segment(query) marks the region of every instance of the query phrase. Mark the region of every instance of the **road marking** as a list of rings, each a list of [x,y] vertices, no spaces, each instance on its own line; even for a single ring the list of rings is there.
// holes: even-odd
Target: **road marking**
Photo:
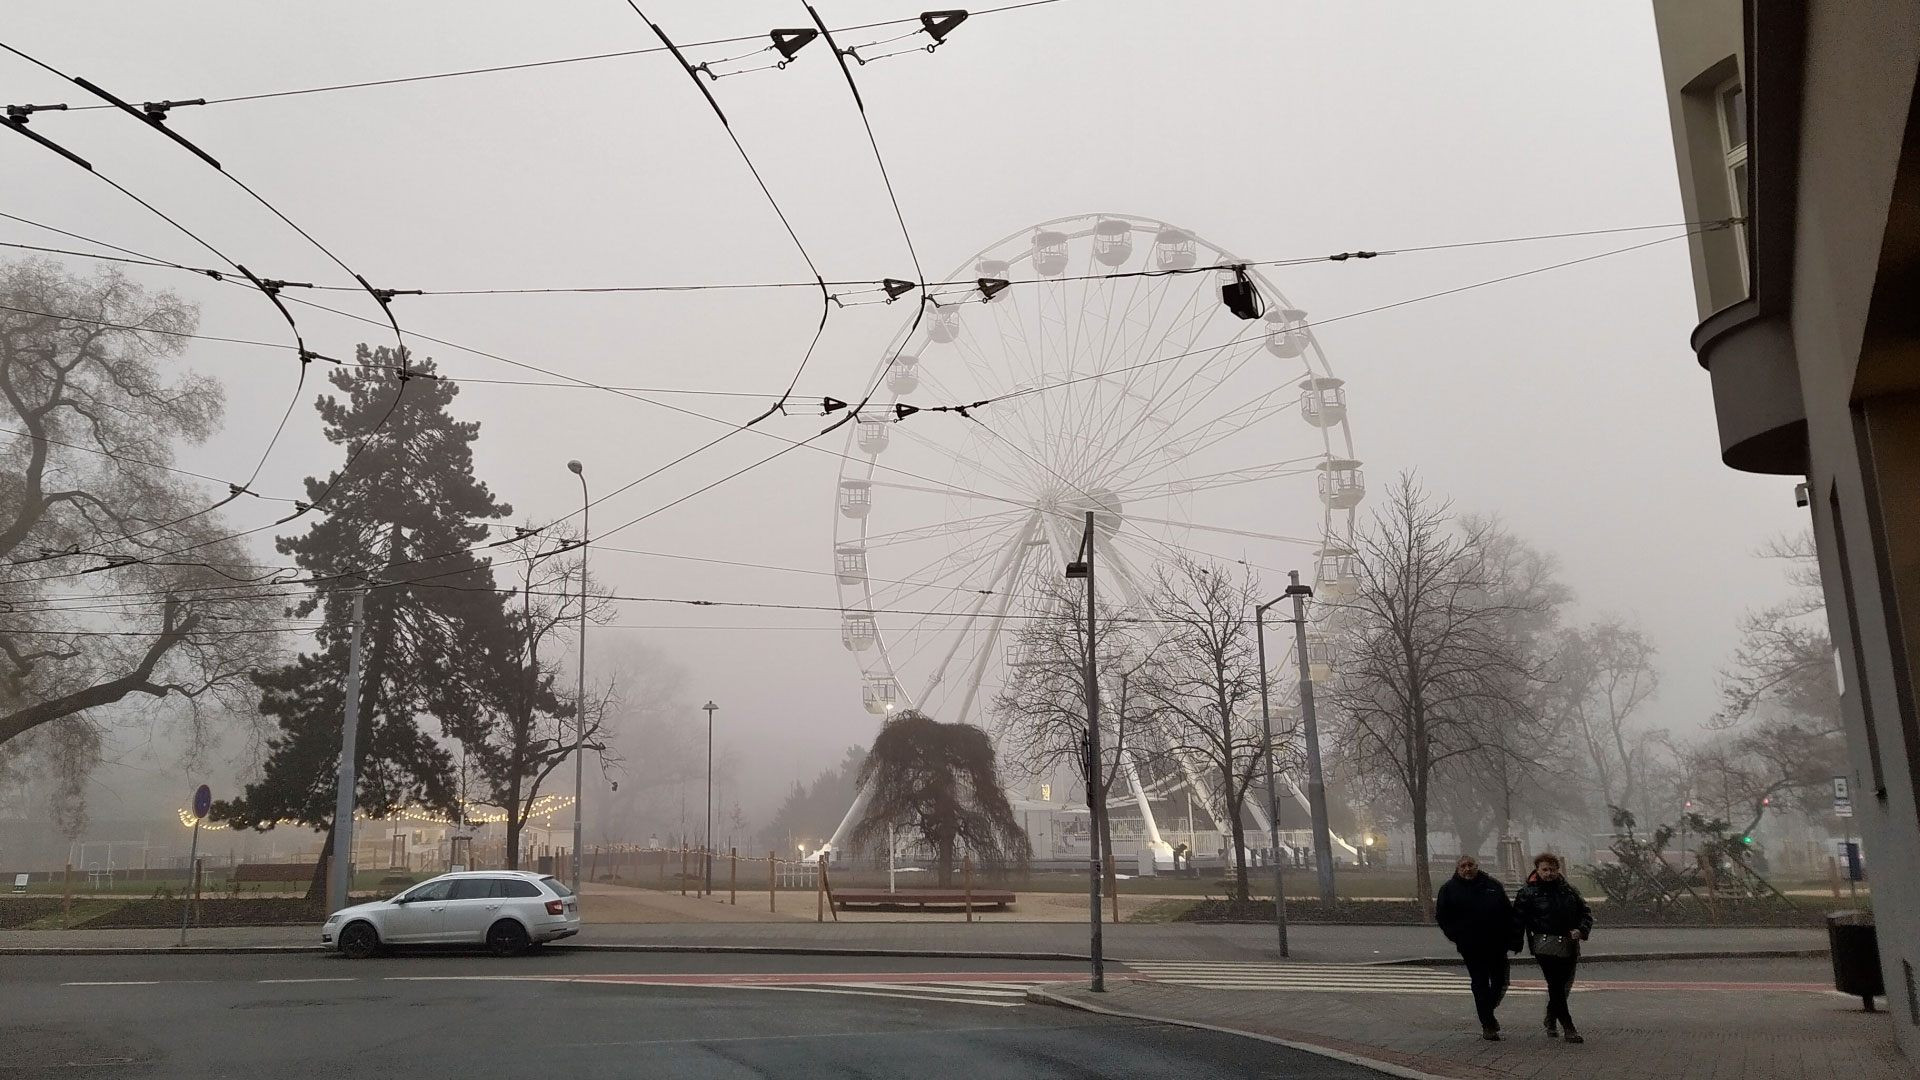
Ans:
[[[1012,1000],[992,1000],[973,997],[956,997],[946,996],[933,987],[916,988],[910,984],[858,984],[814,985],[789,983],[769,984],[730,983],[726,984],[702,984],[722,988],[875,997],[949,1004],[963,1004],[994,1007],[1014,1007],[1025,1003],[1024,991]],[[870,989],[855,989],[862,986],[875,987]]]
[[[1127,961],[1127,966],[1155,981],[1208,989],[1335,993],[1416,994],[1470,995],[1470,986],[1463,969],[1441,969],[1388,965],[1249,962],[1175,961]],[[1761,991],[1826,992],[1832,988],[1820,983],[1774,982],[1710,982],[1586,979],[1576,983],[1580,990],[1682,991]],[[1543,980],[1518,978],[1510,983],[1510,992],[1531,994],[1545,992]]]
[[[85,981],[65,982],[59,985],[66,986],[142,986],[159,985],[161,981],[155,980],[149,981]]]
[[[257,980],[257,984],[296,984],[349,982],[358,981],[356,977],[328,977],[324,978],[270,979]]]
[[[1470,994],[1470,987],[1463,973],[1417,968],[1301,963],[1127,961],[1127,966],[1156,981],[1208,989],[1411,994]]]

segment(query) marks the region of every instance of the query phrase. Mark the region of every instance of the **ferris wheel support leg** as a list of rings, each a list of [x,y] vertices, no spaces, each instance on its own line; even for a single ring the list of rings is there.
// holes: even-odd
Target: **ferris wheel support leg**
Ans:
[[[1173,865],[1172,846],[1163,840],[1146,793],[1140,781],[1134,754],[1122,750],[1121,760],[1126,779],[1143,821],[1146,847],[1152,861],[1152,870],[1157,873],[1162,867],[1171,870]]]
[[[842,850],[848,836],[858,824],[872,798],[876,784],[875,779],[869,779],[866,783],[862,784],[849,808],[829,840],[809,857],[817,856],[820,852],[837,853]]]

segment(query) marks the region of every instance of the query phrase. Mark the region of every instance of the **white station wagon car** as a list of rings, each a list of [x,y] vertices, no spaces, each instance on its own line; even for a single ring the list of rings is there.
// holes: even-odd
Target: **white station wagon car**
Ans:
[[[497,956],[515,955],[532,946],[577,934],[580,922],[577,899],[569,887],[554,877],[520,871],[473,871],[446,874],[414,886],[390,899],[350,906],[332,914],[320,930],[323,944],[351,958],[367,958],[386,946],[424,944],[483,944]]]

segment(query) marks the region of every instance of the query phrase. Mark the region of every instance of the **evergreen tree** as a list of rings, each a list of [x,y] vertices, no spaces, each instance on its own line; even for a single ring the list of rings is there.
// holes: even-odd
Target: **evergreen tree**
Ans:
[[[485,521],[512,513],[473,474],[472,446],[480,425],[456,420],[449,411],[458,386],[433,377],[433,363],[361,344],[356,366],[333,371],[329,378],[345,399],[326,394],[316,402],[329,440],[348,447],[347,462],[325,480],[307,479],[312,523],[303,535],[278,538],[275,546],[316,579],[312,593],[287,610],[292,617],[322,613],[314,650],[281,667],[255,674],[262,712],[276,722],[261,777],[233,801],[216,805],[214,816],[241,828],[268,829],[285,822],[326,829],[331,841],[354,592],[365,589],[356,761],[356,808],[377,817],[411,806],[453,815],[459,809],[452,757],[439,736],[457,735],[470,715],[506,620],[488,561],[469,550],[487,540]],[[325,881],[316,869],[312,896]]]

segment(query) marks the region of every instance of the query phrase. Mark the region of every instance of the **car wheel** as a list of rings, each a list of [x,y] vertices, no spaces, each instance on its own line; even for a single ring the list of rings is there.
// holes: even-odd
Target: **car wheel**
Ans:
[[[346,957],[352,959],[365,959],[374,956],[380,948],[378,933],[371,924],[362,921],[350,923],[339,932],[339,950]]]
[[[509,919],[503,919],[492,926],[487,933],[486,942],[489,951],[492,955],[504,957],[518,955],[527,951],[531,944],[529,936],[519,922]]]

